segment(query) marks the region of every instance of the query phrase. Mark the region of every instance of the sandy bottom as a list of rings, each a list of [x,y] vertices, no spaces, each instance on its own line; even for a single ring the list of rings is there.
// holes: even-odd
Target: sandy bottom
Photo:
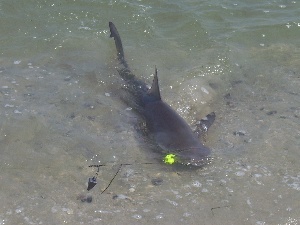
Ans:
[[[300,224],[300,218],[300,151],[299,65],[296,61],[284,66],[276,65],[261,69],[262,73],[258,73],[251,66],[235,65],[231,76],[225,79],[229,84],[221,88],[221,80],[204,80],[204,85],[199,88],[191,87],[195,82],[194,77],[184,82],[173,91],[182,96],[181,101],[177,101],[166,93],[167,100],[190,122],[194,111],[198,111],[202,116],[213,108],[217,115],[217,120],[210,130],[205,144],[213,149],[214,160],[211,165],[199,170],[165,165],[149,150],[147,138],[135,130],[140,121],[138,117],[121,101],[116,87],[120,82],[111,83],[116,72],[114,69],[104,68],[98,72],[86,72],[74,69],[68,64],[37,66],[30,62],[22,62],[14,61],[1,68],[0,85],[0,113],[1,171],[0,175],[1,189],[0,224],[181,224]],[[99,169],[97,184],[90,192],[86,191],[88,178],[94,176],[97,170],[87,166],[100,163],[107,164]],[[120,167],[119,172],[107,190],[102,193]],[[183,104],[190,95],[194,98],[190,105]],[[259,55],[272,53],[271,47],[268,52],[253,53]],[[187,74],[199,73],[195,67]],[[103,80],[104,74],[112,74],[109,78]],[[119,167],[122,162],[133,164]],[[204,99],[202,106],[194,107]]]

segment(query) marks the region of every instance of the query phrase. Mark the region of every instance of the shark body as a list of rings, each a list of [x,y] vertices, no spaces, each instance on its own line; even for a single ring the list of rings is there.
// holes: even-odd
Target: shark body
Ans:
[[[210,162],[211,150],[202,144],[200,140],[183,118],[173,109],[166,103],[161,98],[156,67],[152,85],[150,90],[145,83],[132,74],[126,61],[120,36],[115,26],[112,22],[109,22],[110,33],[111,31],[110,37],[114,38],[117,51],[117,57],[123,68],[118,69],[119,74],[126,82],[127,89],[133,97],[134,101],[134,107],[141,115],[145,119],[147,128],[151,137],[152,137],[163,153],[171,153],[175,155],[176,162],[187,165],[202,166]],[[215,113],[210,113],[206,118],[201,125],[206,131],[211,125],[215,119]]]

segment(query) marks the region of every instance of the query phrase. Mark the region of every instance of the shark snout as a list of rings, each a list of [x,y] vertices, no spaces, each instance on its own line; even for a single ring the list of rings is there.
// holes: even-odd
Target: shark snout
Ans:
[[[177,161],[182,164],[189,165],[198,166],[202,166],[210,163],[211,159],[210,154],[211,154],[211,150],[208,148],[204,146],[201,146],[201,147],[184,150],[177,153]]]

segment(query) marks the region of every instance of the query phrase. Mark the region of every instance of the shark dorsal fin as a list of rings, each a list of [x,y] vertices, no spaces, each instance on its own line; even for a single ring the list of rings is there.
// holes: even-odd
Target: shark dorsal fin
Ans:
[[[155,66],[155,72],[153,82],[151,88],[149,90],[148,94],[155,98],[155,100],[161,100],[161,97],[159,88],[158,79],[157,73],[157,69]]]

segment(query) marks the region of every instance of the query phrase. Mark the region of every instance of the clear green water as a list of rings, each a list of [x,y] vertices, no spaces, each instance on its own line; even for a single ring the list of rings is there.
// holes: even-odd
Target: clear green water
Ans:
[[[259,224],[300,224],[300,168],[299,164],[300,128],[300,40],[299,1],[201,1],[22,1],[2,0],[0,4],[0,145],[0,175],[1,189],[0,224]],[[149,147],[150,142],[134,128],[141,122],[138,116],[128,109],[120,97],[122,83],[117,75],[114,42],[109,38],[108,21],[114,21],[122,38],[128,63],[135,74],[150,84],[154,66],[158,67],[162,95],[190,124],[214,110],[218,118],[208,133],[205,144],[212,148],[215,161],[204,169],[193,170],[168,166],[158,162]],[[87,180],[97,172],[87,166],[100,162],[108,165],[100,168],[97,185],[89,194],[86,190]],[[132,163],[132,166],[123,166],[108,190],[101,194],[118,169],[119,163]],[[155,178],[164,180],[160,186],[154,186],[150,181]],[[80,198],[89,195],[93,197],[92,203],[82,202]],[[153,162],[157,164],[147,165],[142,162]],[[113,199],[114,194],[122,197]]]

